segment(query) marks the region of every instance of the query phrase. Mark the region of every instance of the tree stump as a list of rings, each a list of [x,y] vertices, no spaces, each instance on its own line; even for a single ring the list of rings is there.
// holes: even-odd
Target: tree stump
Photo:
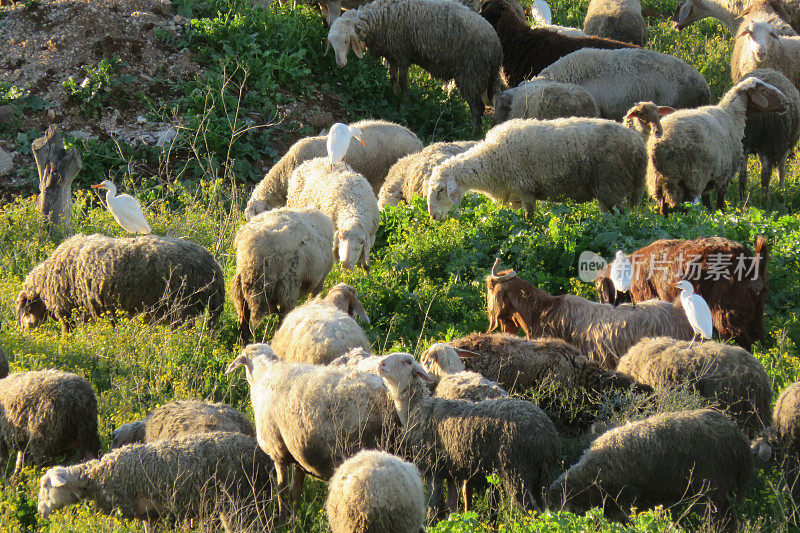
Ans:
[[[61,134],[57,125],[53,124],[48,127],[44,136],[33,141],[32,148],[36,163],[39,177],[39,189],[38,206],[40,211],[46,218],[50,228],[59,225],[65,228],[69,226],[72,201],[71,186],[74,178],[82,168],[82,160],[77,149],[73,148],[68,152],[64,149]]]

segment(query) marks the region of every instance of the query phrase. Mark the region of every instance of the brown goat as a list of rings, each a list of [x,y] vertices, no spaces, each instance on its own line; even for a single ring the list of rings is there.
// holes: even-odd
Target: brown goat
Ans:
[[[527,338],[552,337],[563,339],[576,347],[590,359],[610,369],[614,369],[620,357],[642,338],[664,336],[690,341],[695,336],[679,300],[673,304],[656,300],[647,301],[637,305],[626,304],[616,307],[607,304],[597,303],[570,294],[553,296],[519,278],[512,269],[497,273],[498,258],[486,279],[487,289],[487,309],[490,323],[487,334],[499,328],[504,332],[514,334],[522,327]]]
[[[600,271],[595,282],[601,302],[619,303],[628,301],[639,302],[655,298],[670,302],[678,300],[680,291],[669,284],[684,278],[693,284],[695,292],[704,298],[711,309],[713,324],[721,339],[733,339],[741,346],[749,351],[755,340],[766,340],[763,319],[767,288],[766,283],[766,269],[768,258],[768,246],[765,236],[758,236],[754,253],[745,245],[719,237],[700,238],[693,240],[659,240],[630,254],[629,258],[634,266],[634,275],[630,292],[616,294],[609,276],[609,266]],[[745,268],[745,273],[738,272],[739,268]]]

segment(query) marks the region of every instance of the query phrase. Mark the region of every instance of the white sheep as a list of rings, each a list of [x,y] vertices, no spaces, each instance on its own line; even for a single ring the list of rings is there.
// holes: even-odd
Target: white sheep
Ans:
[[[300,298],[309,294],[316,295],[321,291],[326,277],[333,265],[333,243],[334,229],[330,218],[317,209],[278,208],[255,216],[239,229],[235,237],[236,257],[236,272],[232,281],[231,297],[240,322],[240,341],[243,345],[248,343],[251,337],[251,326],[256,327],[269,313],[277,313],[281,318],[294,308]]]
[[[499,93],[495,96],[494,107],[494,122],[498,124],[514,118],[534,118],[542,120],[571,117],[599,117],[599,109],[593,97],[584,89],[578,85],[558,82],[544,78],[538,77],[517,86]]]
[[[363,133],[364,145],[352,138],[345,159],[349,166],[369,181],[375,194],[377,194],[391,166],[401,157],[421,150],[424,146],[417,136],[406,127],[388,121],[368,119],[356,122],[348,125],[357,128]],[[274,165],[253,191],[246,208],[245,215],[248,219],[264,211],[286,205],[289,178],[294,170],[305,161],[327,155],[327,134],[301,139],[291,146],[284,156]]]
[[[341,261],[343,268],[352,269],[358,261],[365,266],[369,266],[369,255],[374,242],[380,219],[375,194],[365,178],[344,164],[339,164],[332,168],[326,158],[317,158],[305,162],[293,171],[289,181],[287,205],[290,207],[319,209],[332,220],[334,229],[333,242],[333,255],[335,260]]]
[[[677,108],[689,108],[707,104],[710,100],[710,90],[704,78],[694,67],[675,57],[650,50],[638,49],[626,49],[606,50],[585,48],[563,57],[540,72],[539,75],[559,82],[577,84],[591,94],[598,106],[602,118],[621,120],[628,109],[641,101],[652,101],[659,105]]]
[[[771,68],[785,75],[796,87],[800,88],[800,36],[781,36],[769,22],[758,20],[751,20],[741,29],[737,35],[731,59],[731,77],[734,82],[738,81],[745,75],[755,69]]]
[[[315,364],[327,364],[355,348],[370,349],[370,344],[363,330],[352,316],[356,316],[369,324],[369,319],[353,287],[340,283],[330,289],[326,297],[313,300],[295,309],[287,315],[271,341],[272,348],[278,357],[285,361]]]
[[[586,202],[597,198],[601,211],[638,203],[644,184],[646,165],[645,147],[639,134],[613,121],[587,118],[570,118],[545,121],[529,119],[515,119],[496,126],[487,133],[486,139],[467,151],[444,162],[433,170],[427,193],[428,211],[434,220],[443,220],[452,206],[458,206],[467,191],[472,190],[505,199],[512,197],[520,199],[527,213],[532,213],[537,199],[555,200],[565,198]]]
[[[741,166],[744,157],[742,140],[744,133],[747,114],[755,112],[782,111],[788,107],[786,98],[778,89],[756,78],[748,78],[735,85],[722,99],[718,105],[676,111],[662,119],[663,135],[659,137],[651,136],[647,144],[648,157],[647,180],[648,193],[658,202],[662,214],[667,214],[668,207],[674,207],[682,202],[695,200],[701,197],[707,208],[711,209],[710,191],[717,190],[716,209],[724,209],[724,200],[728,185]]]
[[[781,35],[797,35],[789,21],[793,19],[787,12],[790,7],[790,3],[795,3],[791,11],[796,14],[800,14],[800,3],[795,0],[784,2],[773,0],[752,0],[748,2],[721,0],[681,0],[672,19],[677,30],[679,31],[688,26],[707,17],[713,17],[723,23],[734,36],[738,33],[741,26],[754,18],[770,19],[773,15],[778,15],[778,19],[772,21],[773,25]],[[794,17],[796,24],[800,22],[800,17]]]
[[[641,4],[639,0],[591,0],[588,7],[583,29],[586,34],[636,44],[643,47],[647,39],[646,25],[641,10]]]
[[[370,450],[363,450],[345,461],[335,472],[331,478],[325,507],[333,533],[412,533],[423,532],[426,514],[423,487],[418,469],[414,465],[386,452]]]
[[[476,141],[461,141],[459,142],[441,142],[432,144],[426,147],[419,152],[405,156],[392,166],[380,191],[378,199],[378,208],[382,211],[387,205],[394,206],[403,201],[410,202],[416,196],[422,196],[426,194],[428,181],[434,167],[445,160],[455,155],[462,153],[476,144]]]

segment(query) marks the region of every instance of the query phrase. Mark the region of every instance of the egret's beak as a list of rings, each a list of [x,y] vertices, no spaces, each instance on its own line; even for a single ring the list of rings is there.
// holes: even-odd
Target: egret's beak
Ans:
[[[365,141],[364,143],[363,137],[360,137],[359,140],[366,149]]]
[[[91,188],[104,188],[102,183],[100,184],[96,184],[91,186]]]

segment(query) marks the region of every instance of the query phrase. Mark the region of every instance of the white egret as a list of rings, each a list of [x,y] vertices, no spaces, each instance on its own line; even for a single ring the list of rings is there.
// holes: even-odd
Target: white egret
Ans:
[[[552,24],[552,18],[551,9],[546,0],[534,0],[530,7],[531,17],[538,25],[548,25]]]
[[[634,271],[633,270],[633,265],[624,252],[618,249],[614,261],[611,263],[609,275],[615,289],[615,296],[614,301],[616,306],[618,292],[627,293],[630,289],[632,284]]]
[[[688,320],[693,329],[695,334],[690,345],[692,345],[696,336],[700,335],[701,339],[711,339],[713,334],[713,325],[711,312],[707,303],[701,295],[694,293],[694,289],[692,285],[689,281],[683,280],[671,285],[681,290],[680,300]]]
[[[349,147],[351,138],[354,137],[360,141],[365,148],[366,146],[363,139],[363,133],[357,128],[348,126],[342,123],[336,123],[330,129],[327,139],[327,147],[329,163],[332,167],[344,159]]]
[[[105,199],[108,208],[114,218],[123,229],[130,233],[150,234],[151,229],[143,214],[140,202],[135,198],[127,194],[116,195],[116,187],[114,183],[108,179],[91,187],[107,190]]]

